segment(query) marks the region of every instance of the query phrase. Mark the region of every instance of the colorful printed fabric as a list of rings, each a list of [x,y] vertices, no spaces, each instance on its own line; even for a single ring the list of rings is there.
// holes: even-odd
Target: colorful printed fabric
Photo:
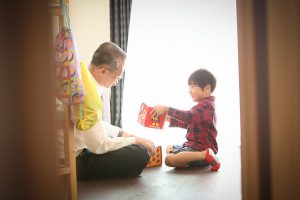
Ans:
[[[55,42],[55,65],[57,81],[56,83],[57,93],[57,98],[61,100],[64,103],[73,105],[74,104],[79,104],[83,102],[84,94],[84,88],[81,80],[80,65],[76,45],[74,36],[69,28],[63,28],[56,37]]]

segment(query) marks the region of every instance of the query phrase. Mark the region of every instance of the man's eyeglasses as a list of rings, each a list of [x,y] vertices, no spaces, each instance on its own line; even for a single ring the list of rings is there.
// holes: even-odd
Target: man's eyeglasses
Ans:
[[[115,78],[115,82],[114,82],[113,86],[116,86],[119,81],[123,76],[124,75],[124,71],[121,71],[123,72],[119,75],[114,77]]]
[[[112,74],[114,75],[112,76],[115,80],[113,84],[113,86],[116,86],[119,81],[123,76],[124,75],[124,71],[121,71],[123,72],[119,75],[115,75],[115,71],[113,71],[110,69],[106,67],[102,67],[100,68],[105,68],[106,69]]]

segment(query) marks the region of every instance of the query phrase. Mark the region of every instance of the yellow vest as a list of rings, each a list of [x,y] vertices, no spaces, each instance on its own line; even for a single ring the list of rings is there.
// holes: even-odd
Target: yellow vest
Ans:
[[[76,129],[81,130],[85,130],[89,129],[95,125],[102,117],[102,113],[103,105],[100,95],[98,92],[96,84],[92,75],[89,71],[87,67],[82,63],[80,63],[81,71],[81,77],[85,92],[84,101],[81,106],[81,113],[80,110],[79,105],[75,105],[75,114],[76,112],[75,123]]]

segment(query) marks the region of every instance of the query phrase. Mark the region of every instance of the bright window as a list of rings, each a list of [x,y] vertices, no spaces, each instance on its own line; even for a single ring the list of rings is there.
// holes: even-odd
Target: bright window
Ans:
[[[236,13],[235,0],[190,0],[184,1],[180,0],[162,0],[160,1],[133,1],[132,6],[128,47],[128,57],[126,65],[126,73],[123,104],[122,124],[125,129],[135,134],[150,134],[161,131],[142,127],[137,122],[138,111],[142,102],[152,105],[167,105],[182,109],[190,109],[194,104],[189,95],[187,81],[190,74],[198,68],[205,68],[211,71],[217,78],[216,90],[213,94],[216,98],[216,105],[218,120],[218,129],[223,131],[218,137],[229,138],[239,143],[240,138],[239,97],[237,42]]]

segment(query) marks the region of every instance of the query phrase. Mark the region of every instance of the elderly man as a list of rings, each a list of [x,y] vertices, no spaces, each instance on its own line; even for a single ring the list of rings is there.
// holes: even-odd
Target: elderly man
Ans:
[[[150,157],[154,152],[154,145],[152,141],[131,135],[120,128],[112,125],[102,120],[102,116],[103,104],[101,98],[103,90],[117,84],[122,77],[124,70],[124,66],[126,57],[126,53],[118,46],[110,42],[106,42],[99,46],[95,52],[89,66],[87,67],[81,63],[81,74],[85,92],[84,101],[80,108],[78,105],[75,109],[76,113],[75,129],[77,173],[78,179],[92,179],[116,177],[130,177],[139,176],[148,163]]]

